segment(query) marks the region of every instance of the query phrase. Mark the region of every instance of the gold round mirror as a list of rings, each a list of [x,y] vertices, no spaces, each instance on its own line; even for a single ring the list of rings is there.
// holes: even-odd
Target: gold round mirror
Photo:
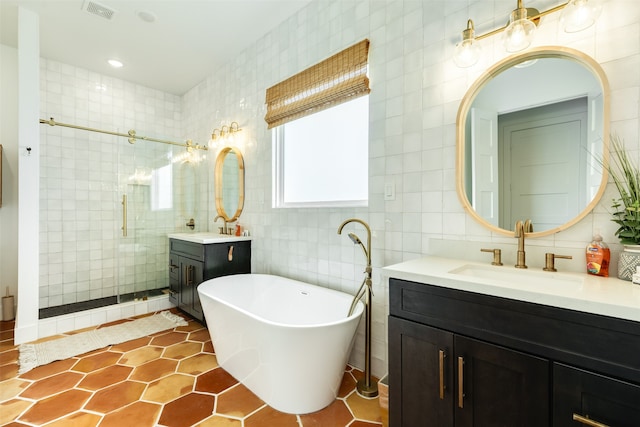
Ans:
[[[598,160],[608,156],[609,89],[604,71],[596,61],[577,50],[561,47],[544,47],[506,58],[489,69],[471,86],[461,103],[457,118],[457,150],[456,169],[457,191],[462,204],[472,217],[491,230],[501,234],[511,234],[516,221],[530,219],[534,227],[533,237],[546,236],[568,228],[586,216],[601,198],[607,183],[607,174]]]
[[[221,150],[217,157],[215,167],[215,200],[217,213],[227,222],[232,222],[237,220],[242,213],[244,202],[244,162],[242,154],[236,149],[230,147],[226,147]]]

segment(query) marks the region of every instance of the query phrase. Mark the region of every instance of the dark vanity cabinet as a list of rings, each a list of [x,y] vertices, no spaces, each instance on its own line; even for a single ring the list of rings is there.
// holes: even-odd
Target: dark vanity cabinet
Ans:
[[[169,271],[170,277],[170,301],[183,311],[204,323],[204,317],[197,290],[197,286],[204,281],[217,277],[234,274],[251,273],[251,240],[203,244],[174,239],[170,239]]]
[[[390,279],[389,358],[390,427],[503,426],[640,426],[640,325],[636,322],[396,279]]]

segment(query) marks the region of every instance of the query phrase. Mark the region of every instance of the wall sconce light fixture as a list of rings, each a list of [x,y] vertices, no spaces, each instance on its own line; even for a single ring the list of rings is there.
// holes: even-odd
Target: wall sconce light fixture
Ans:
[[[558,11],[563,11],[560,20],[565,32],[575,32],[583,30],[594,24],[601,11],[601,0],[570,0],[548,10],[541,12],[534,8],[525,8],[522,0],[517,0],[517,7],[511,12],[508,24],[504,26],[483,34],[476,36],[473,22],[470,18],[467,23],[467,27],[462,33],[462,41],[456,44],[453,60],[458,67],[464,68],[474,65],[480,59],[481,51],[477,41],[503,32],[503,42],[505,49],[509,52],[516,52],[526,49],[531,45],[536,28],[539,24],[542,17]]]
[[[228,135],[229,137],[233,134],[242,130],[239,126],[237,122],[233,121],[229,126],[223,125],[220,129],[216,128],[212,133],[211,138],[214,141],[219,138],[223,138]]]

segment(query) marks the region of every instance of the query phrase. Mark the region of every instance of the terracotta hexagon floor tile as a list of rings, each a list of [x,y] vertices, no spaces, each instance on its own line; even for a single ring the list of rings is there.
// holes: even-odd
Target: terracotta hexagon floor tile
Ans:
[[[85,403],[91,395],[89,392],[75,389],[70,390],[42,400],[37,401],[33,406],[20,416],[18,421],[22,421],[37,425],[41,425],[53,420],[78,411]]]
[[[350,373],[345,372],[337,394],[337,396],[343,398],[353,391],[356,386],[356,381]]]
[[[20,378],[31,380],[36,380],[44,378],[62,372],[69,370],[73,365],[77,363],[78,359],[76,358],[64,359],[66,360],[57,361],[44,365],[35,368],[27,372],[20,375]]]
[[[95,371],[89,374],[82,380],[78,386],[78,388],[90,390],[97,390],[117,383],[127,379],[133,369],[131,367],[116,365],[111,366],[101,370]]]
[[[73,366],[72,370],[79,372],[88,373],[115,364],[122,357],[122,353],[109,351],[105,351],[100,353],[89,356],[83,357]]]
[[[283,413],[276,410],[268,406],[264,407],[244,420],[244,427],[272,427],[276,426],[281,427],[299,427],[296,415]]]
[[[381,416],[379,402],[378,398],[368,399],[359,396],[355,390],[345,399],[347,404],[356,418],[362,420],[381,423]]]
[[[201,352],[203,347],[202,343],[196,342],[183,342],[166,348],[162,356],[167,358],[176,359],[183,359],[185,358]]]
[[[89,401],[85,406],[84,409],[105,414],[123,407],[139,400],[146,387],[146,384],[132,381],[125,381],[95,392]]]
[[[203,325],[196,321],[191,320],[193,321],[189,321],[188,325],[184,326],[180,326],[175,328],[176,331],[187,332],[191,332],[203,329],[205,328]]]
[[[218,395],[218,401],[216,409],[216,413],[240,418],[244,417],[266,404],[252,392],[242,384],[237,384],[237,385],[225,391]]]
[[[20,397],[35,400],[45,398],[72,388],[80,382],[84,375],[79,373],[69,372],[63,372],[53,376],[37,381],[30,385],[25,391],[21,393]]]
[[[17,363],[13,363],[9,364],[1,365],[0,374],[0,382],[9,379],[14,378],[18,376],[18,373],[19,367]]]
[[[163,347],[167,347],[172,345],[186,340],[188,334],[183,332],[170,332],[162,335],[156,336],[151,339],[150,345],[158,346]]]
[[[164,348],[147,346],[125,353],[120,360],[120,364],[131,366],[139,366],[152,360],[160,358]]]
[[[111,347],[111,351],[123,352],[123,353],[143,347],[149,344],[152,338],[150,337],[142,337],[137,339],[125,342],[120,344],[114,345]]]
[[[377,423],[367,422],[359,420],[355,420],[352,424],[351,423],[349,427],[377,427],[381,426],[381,423]]]
[[[193,376],[178,374],[174,374],[149,384],[143,396],[143,400],[145,400],[160,403],[165,403],[175,399],[192,391],[195,380]]]
[[[14,399],[0,404],[0,425],[4,426],[8,424],[10,421],[14,420],[22,413],[34,403],[32,402],[18,399]]]
[[[344,402],[340,400],[336,400],[327,407],[319,411],[308,414],[300,415],[300,419],[304,427],[314,427],[337,426],[347,426],[354,418]]]
[[[0,353],[0,365],[3,365],[11,363],[18,359],[19,351],[16,347],[15,349],[7,351]]]
[[[179,361],[164,358],[160,358],[144,364],[135,368],[130,378],[133,380],[149,382],[159,379],[171,373],[174,373]]]
[[[211,339],[209,332],[207,329],[200,329],[202,330],[195,331],[190,333],[188,339],[190,341],[196,341],[203,342],[210,341]]]
[[[17,396],[29,386],[31,382],[18,379],[14,378],[3,382],[0,387],[0,402],[2,402],[13,398]]]
[[[102,417],[98,415],[85,412],[75,412],[75,413],[54,422],[47,424],[47,427],[67,427],[71,426],[76,427],[94,427],[98,425]]]
[[[174,427],[189,427],[207,418],[212,415],[215,403],[215,397],[211,395],[207,395],[198,393],[191,393],[165,405],[159,420],[159,424]]]
[[[153,403],[139,401],[112,413],[105,415],[99,427],[110,427],[137,426],[141,427],[145,426],[155,426],[163,406]]]
[[[238,383],[238,381],[226,371],[220,367],[200,375],[197,377],[195,390],[205,392],[217,394]]]
[[[178,372],[186,373],[194,375],[198,375],[218,367],[218,364],[216,356],[211,354],[200,353],[180,361],[178,369]]]
[[[205,352],[210,353],[215,353],[215,351],[213,345],[211,341],[208,341],[204,343],[203,350],[201,351]]]
[[[242,427],[242,421],[234,419],[224,417],[216,415],[214,415],[200,423],[195,426],[198,427]]]

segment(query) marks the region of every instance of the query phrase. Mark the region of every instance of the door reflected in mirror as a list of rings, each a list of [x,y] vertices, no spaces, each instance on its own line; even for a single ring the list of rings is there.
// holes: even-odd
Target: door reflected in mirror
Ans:
[[[221,216],[226,222],[232,222],[237,220],[242,213],[244,202],[244,162],[242,154],[236,149],[229,147],[224,147],[218,155],[215,166],[215,198],[217,214]]]
[[[461,202],[473,217],[492,230],[504,234],[511,234],[516,220],[531,219],[534,226],[533,236],[547,235],[569,227],[589,213],[602,195],[606,182],[606,174],[598,161],[608,154],[608,84],[601,68],[594,60],[579,52],[565,48],[540,48],[504,60],[487,71],[471,87],[462,102],[458,113],[457,132],[457,187]]]

